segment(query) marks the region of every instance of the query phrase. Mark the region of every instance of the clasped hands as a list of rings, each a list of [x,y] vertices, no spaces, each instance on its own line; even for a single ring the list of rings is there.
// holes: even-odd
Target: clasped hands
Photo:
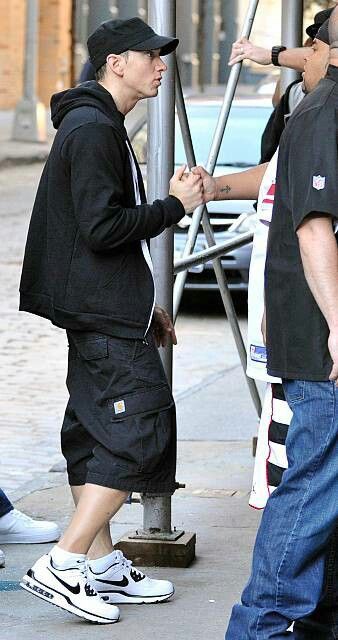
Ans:
[[[206,203],[217,198],[217,188],[216,181],[203,167],[199,166],[193,167],[190,172],[186,172],[186,165],[181,165],[176,171],[170,181],[170,187],[169,194],[178,198],[182,203],[186,213],[191,213],[198,205]]]

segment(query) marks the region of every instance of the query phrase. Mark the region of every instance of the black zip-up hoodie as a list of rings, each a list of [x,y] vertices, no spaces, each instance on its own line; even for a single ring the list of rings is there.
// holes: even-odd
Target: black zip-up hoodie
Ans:
[[[143,255],[140,240],[154,237],[181,219],[185,213],[181,202],[173,196],[146,205],[142,177],[136,161],[142,205],[136,206],[133,180],[123,116],[117,109],[110,93],[95,81],[89,81],[76,88],[53,95],[51,102],[53,124],[58,130],[38,188],[28,233],[20,289],[20,309],[48,318],[56,325],[67,329],[93,331],[124,337],[143,337],[147,329],[152,309],[154,288],[152,276]]]

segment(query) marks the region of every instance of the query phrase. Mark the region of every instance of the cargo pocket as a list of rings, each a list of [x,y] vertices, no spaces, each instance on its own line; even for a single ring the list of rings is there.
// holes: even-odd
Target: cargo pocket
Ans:
[[[72,336],[72,340],[74,341],[79,357],[84,360],[88,361],[93,360],[97,360],[103,358],[108,358],[108,339],[106,336],[98,334],[86,334],[80,337],[76,336],[75,338],[73,333]]]
[[[172,427],[172,410],[174,402],[169,386],[164,384],[147,389],[142,389],[108,400],[108,406],[110,414],[112,430],[111,435],[111,451],[118,459],[117,464],[131,468],[138,472],[148,474],[155,470],[162,461],[174,435]]]

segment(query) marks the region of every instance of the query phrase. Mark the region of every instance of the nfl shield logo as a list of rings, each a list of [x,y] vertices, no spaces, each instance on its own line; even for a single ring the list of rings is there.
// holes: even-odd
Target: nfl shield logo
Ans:
[[[321,190],[325,188],[325,184],[326,178],[319,175],[317,176],[313,176],[313,188],[315,188],[317,190]]]

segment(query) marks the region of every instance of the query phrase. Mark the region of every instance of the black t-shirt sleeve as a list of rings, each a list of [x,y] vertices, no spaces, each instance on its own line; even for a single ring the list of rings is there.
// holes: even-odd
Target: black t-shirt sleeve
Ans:
[[[185,214],[182,204],[177,198],[170,196],[162,200],[155,200],[152,205],[144,204],[129,208],[124,205],[125,196],[124,192],[126,176],[124,168],[128,151],[124,142],[111,127],[104,124],[92,123],[80,127],[67,137],[62,149],[62,156],[69,168],[74,212],[82,237],[94,252],[107,251],[126,243],[154,237],[161,233],[164,229],[179,221]]]
[[[330,216],[334,219],[338,218],[338,166],[336,132],[335,113],[324,108],[320,111],[311,110],[297,117],[296,121],[290,124],[290,130],[287,141],[288,149],[288,159],[289,207],[292,213],[294,230],[296,231],[300,225],[309,214],[318,213]]]

